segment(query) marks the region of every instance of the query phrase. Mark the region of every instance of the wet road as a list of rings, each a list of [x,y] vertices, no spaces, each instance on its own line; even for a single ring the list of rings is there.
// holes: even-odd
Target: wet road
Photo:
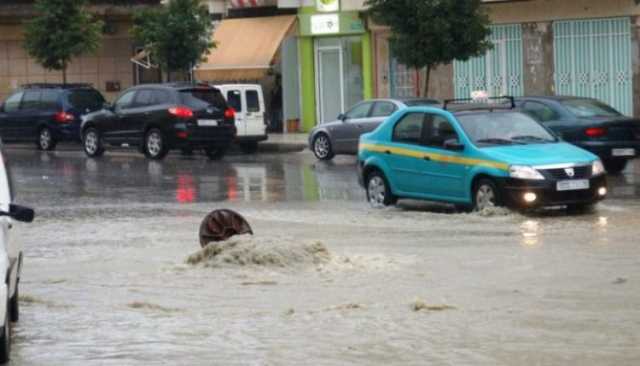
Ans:
[[[165,162],[152,162],[132,154],[112,154],[93,161],[76,152],[43,153],[9,148],[5,151],[12,167],[17,202],[36,207],[39,217],[31,226],[17,224],[13,236],[24,243],[25,262],[21,285],[21,318],[15,329],[12,365],[425,365],[635,365],[640,358],[640,162],[636,162],[622,176],[611,178],[611,197],[590,213],[576,216],[557,210],[525,215],[498,210],[491,215],[458,214],[441,205],[404,202],[397,208],[370,210],[356,181],[353,158],[345,157],[328,164],[316,162],[308,152],[258,156],[235,155],[220,163],[171,155]],[[188,256],[199,251],[197,228],[208,211],[223,207],[235,209],[249,219],[257,236],[237,239],[217,256],[187,263]]]

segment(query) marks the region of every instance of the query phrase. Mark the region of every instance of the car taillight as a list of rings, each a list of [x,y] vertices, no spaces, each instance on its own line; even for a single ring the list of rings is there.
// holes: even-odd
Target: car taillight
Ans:
[[[593,128],[588,128],[585,130],[585,134],[589,137],[601,137],[605,135],[606,135],[606,129],[601,127],[591,127]]]
[[[194,116],[193,112],[190,108],[182,106],[179,106],[175,107],[169,108],[169,113],[179,118],[190,118]]]
[[[227,108],[224,113],[224,117],[228,119],[234,118],[235,116],[235,110],[232,108]]]
[[[71,114],[62,111],[57,113],[54,116],[54,120],[59,123],[70,123],[74,121],[75,117]]]

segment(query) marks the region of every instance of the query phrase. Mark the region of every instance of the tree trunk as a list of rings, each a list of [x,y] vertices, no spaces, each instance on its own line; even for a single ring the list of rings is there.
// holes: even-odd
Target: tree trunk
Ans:
[[[424,92],[424,97],[429,97],[429,85],[430,81],[431,65],[427,65],[425,69],[426,69],[425,81]]]
[[[65,63],[63,64],[62,73],[63,85],[66,85],[67,83],[67,64]]]

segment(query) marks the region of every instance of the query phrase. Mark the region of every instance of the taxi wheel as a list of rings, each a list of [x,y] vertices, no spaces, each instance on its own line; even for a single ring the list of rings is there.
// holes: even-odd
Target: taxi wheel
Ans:
[[[385,177],[380,171],[374,171],[368,175],[366,187],[367,199],[373,208],[379,208],[397,203],[397,198],[392,193]]]
[[[324,133],[319,133],[313,140],[312,148],[315,155],[317,159],[322,160],[331,160],[334,156],[329,136]]]
[[[499,191],[496,185],[493,181],[489,179],[484,178],[479,180],[475,187],[473,194],[473,205],[475,211],[482,211],[485,209],[493,207],[502,206],[501,196]]]
[[[610,160],[606,160],[603,162],[607,173],[614,175],[620,174],[625,168],[627,164],[627,160],[625,159],[612,159]]]

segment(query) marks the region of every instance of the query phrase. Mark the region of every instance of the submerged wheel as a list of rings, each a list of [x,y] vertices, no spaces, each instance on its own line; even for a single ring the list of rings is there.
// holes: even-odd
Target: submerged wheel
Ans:
[[[0,363],[4,363],[8,362],[10,358],[11,342],[11,328],[10,315],[7,311],[4,320],[4,324],[2,328],[2,333],[0,336]],[[7,300],[7,310],[9,307],[9,303]]]
[[[83,147],[85,152],[87,156],[92,157],[98,157],[103,155],[105,150],[101,141],[101,137],[97,129],[93,128],[88,128],[85,132],[83,138]]]
[[[331,160],[334,156],[334,155],[329,137],[324,133],[319,133],[313,140],[312,148],[315,155],[317,159],[322,160]]]
[[[168,151],[164,137],[162,133],[159,129],[153,128],[147,132],[144,142],[144,152],[147,157],[151,159],[158,160],[163,159],[166,155]]]
[[[39,150],[48,151],[54,150],[56,145],[56,141],[54,139],[50,129],[46,127],[44,127],[39,130],[38,135],[37,146]]]
[[[483,178],[477,184],[473,193],[473,205],[475,211],[481,211],[485,209],[498,206],[502,206],[502,202],[501,200],[500,193],[496,185],[493,181],[489,179]]]
[[[397,200],[393,195],[386,179],[382,173],[376,170],[372,172],[367,176],[366,187],[367,199],[373,208],[379,208],[395,204]]]
[[[225,156],[226,152],[226,148],[205,148],[205,153],[210,160],[219,160],[223,158]]]
[[[612,159],[610,160],[605,160],[603,163],[607,172],[608,173],[614,175],[620,174],[625,168],[627,164],[627,160],[625,159]]]

